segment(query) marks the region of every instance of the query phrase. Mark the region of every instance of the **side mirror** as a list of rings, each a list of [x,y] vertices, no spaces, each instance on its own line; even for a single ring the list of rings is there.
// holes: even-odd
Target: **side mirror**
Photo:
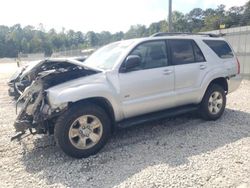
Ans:
[[[124,65],[124,66],[122,70],[122,72],[128,72],[134,68],[140,66],[141,64],[141,57],[137,55],[129,55],[126,59]]]

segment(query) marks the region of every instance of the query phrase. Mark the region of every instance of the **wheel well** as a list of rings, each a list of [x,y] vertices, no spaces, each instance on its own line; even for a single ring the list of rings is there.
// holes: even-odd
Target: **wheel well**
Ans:
[[[95,104],[99,106],[104,109],[111,120],[112,124],[112,129],[113,129],[115,122],[115,117],[113,108],[111,104],[106,98],[100,97],[92,97],[94,98],[89,98],[78,101],[77,102],[69,103],[69,107],[77,103],[90,103]]]
[[[217,78],[211,81],[211,84],[210,82],[209,86],[213,84],[216,84],[222,87],[227,94],[228,90],[228,83],[226,78],[222,77],[221,78]]]

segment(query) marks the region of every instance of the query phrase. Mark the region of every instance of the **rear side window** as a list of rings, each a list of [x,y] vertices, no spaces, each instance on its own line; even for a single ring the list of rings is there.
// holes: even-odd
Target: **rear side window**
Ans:
[[[169,40],[169,44],[171,52],[172,58],[172,63],[175,65],[187,64],[191,63],[200,62],[204,62],[205,60],[205,59],[201,51],[197,45],[193,40],[179,39],[171,39],[173,40]]]
[[[230,58],[234,57],[233,53],[230,47],[225,41],[217,40],[202,40],[220,57],[221,58]]]

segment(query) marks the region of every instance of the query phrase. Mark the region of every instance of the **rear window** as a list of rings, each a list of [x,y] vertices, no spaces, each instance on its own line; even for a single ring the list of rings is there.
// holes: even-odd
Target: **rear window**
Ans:
[[[225,41],[217,40],[202,40],[220,57],[221,58],[230,58],[234,57],[233,53],[230,47]]]

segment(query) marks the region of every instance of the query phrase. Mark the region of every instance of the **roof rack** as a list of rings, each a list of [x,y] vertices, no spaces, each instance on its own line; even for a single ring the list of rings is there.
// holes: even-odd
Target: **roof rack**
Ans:
[[[203,33],[196,33],[180,32],[158,32],[160,33],[156,33],[150,36],[151,37],[156,37],[167,36],[182,35],[198,35],[202,36],[215,37],[213,38],[220,37],[225,36],[225,34],[220,33],[222,34]]]

